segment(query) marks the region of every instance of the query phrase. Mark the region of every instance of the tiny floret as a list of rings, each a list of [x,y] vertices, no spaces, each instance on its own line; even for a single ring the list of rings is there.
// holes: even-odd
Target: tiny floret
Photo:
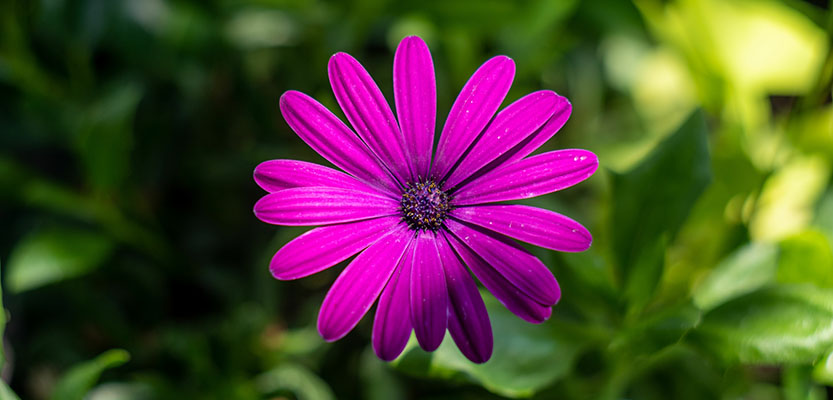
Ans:
[[[403,219],[413,231],[426,230],[437,231],[442,227],[450,208],[448,195],[443,191],[439,187],[434,181],[430,179],[407,183],[401,201],[401,210],[403,215]]]

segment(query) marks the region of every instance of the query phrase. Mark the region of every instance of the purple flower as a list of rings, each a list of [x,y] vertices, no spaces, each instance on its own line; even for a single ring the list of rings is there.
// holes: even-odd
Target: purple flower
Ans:
[[[267,223],[291,226],[318,226],[284,245],[271,260],[270,269],[276,279],[291,280],[314,274],[358,254],[334,282],[321,307],[317,329],[326,341],[338,340],[352,330],[378,299],[372,334],[373,349],[382,360],[392,360],[402,352],[413,329],[421,347],[430,352],[439,346],[447,330],[465,357],[479,364],[491,358],[493,342],[490,320],[471,272],[508,309],[526,321],[538,324],[548,319],[561,291],[550,269],[511,238],[553,250],[572,252],[587,250],[593,238],[578,222],[554,212],[527,206],[494,203],[533,197],[567,188],[591,176],[599,166],[595,154],[584,150],[562,150],[526,157],[559,131],[572,112],[569,101],[551,91],[538,91],[522,97],[496,114],[512,83],[515,69],[512,59],[499,55],[485,62],[466,83],[450,111],[433,153],[436,112],[436,87],[432,59],[426,44],[418,37],[406,37],[399,45],[394,58],[394,96],[398,119],[367,71],[350,55],[338,52],[330,60],[328,70],[332,89],[353,130],[310,96],[290,90],[280,98],[280,109],[289,126],[318,153],[345,172],[306,162],[291,160],[269,160],[256,167],[253,179],[269,193],[254,205],[255,216]]]

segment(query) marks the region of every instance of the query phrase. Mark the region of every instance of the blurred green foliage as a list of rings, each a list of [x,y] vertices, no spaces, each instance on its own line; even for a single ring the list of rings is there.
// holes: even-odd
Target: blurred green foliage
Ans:
[[[291,0],[7,0],[0,3],[0,239],[7,323],[2,378],[23,399],[435,399],[522,397],[584,399],[823,399],[833,384],[833,55],[833,15],[828,1],[772,0],[604,0],[592,1],[429,0],[420,2]],[[572,119],[544,149],[579,147],[598,153],[602,167],[594,177],[573,189],[528,201],[575,217],[594,232],[594,247],[582,254],[563,254],[532,248],[554,271],[564,292],[551,320],[537,327],[519,320],[484,293],[494,327],[495,357],[483,366],[468,363],[448,340],[434,353],[424,353],[411,343],[403,356],[389,365],[376,359],[369,348],[369,320],[340,342],[325,344],[314,330],[317,308],[340,267],[290,284],[273,280],[266,267],[273,252],[303,229],[271,227],[256,220],[249,210],[261,194],[250,177],[255,164],[279,157],[322,161],[291,132],[276,109],[282,91],[300,89],[337,111],[326,77],[326,62],[332,53],[345,50],[361,60],[390,98],[393,50],[403,35],[420,34],[430,45],[436,65],[440,121],[470,73],[490,55],[505,54],[515,59],[519,71],[507,102],[542,87],[569,97],[574,107]],[[17,397],[3,384],[0,399]]]

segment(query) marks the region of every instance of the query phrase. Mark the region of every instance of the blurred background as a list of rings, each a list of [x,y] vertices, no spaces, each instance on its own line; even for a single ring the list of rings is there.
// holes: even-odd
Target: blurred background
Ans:
[[[771,0],[564,0],[429,0],[411,3],[388,0],[331,1],[319,0],[7,0],[0,2],[0,258],[6,323],[0,399],[175,399],[493,399],[518,397],[580,399],[833,399],[833,302],[833,105],[831,101],[833,15],[829,1]],[[342,266],[299,281],[279,283],[270,276],[267,263],[278,247],[305,230],[270,226],[255,219],[251,209],[262,193],[251,178],[255,165],[268,159],[287,158],[324,162],[287,127],[278,110],[278,97],[291,88],[313,95],[339,115],[325,72],[329,56],[343,50],[362,61],[391,101],[393,52],[401,37],[416,34],[427,40],[437,71],[439,126],[468,75],[493,54],[513,57],[518,71],[506,104],[533,90],[550,89],[570,98],[574,108],[570,121],[543,149],[585,148],[598,154],[602,166],[593,177],[576,187],[527,202],[572,216],[594,232],[594,247],[579,255],[532,249],[555,273],[564,293],[549,322],[533,326],[512,315],[484,291],[495,334],[494,357],[484,365],[467,363],[448,338],[438,351],[428,355],[412,345],[391,365],[377,360],[370,349],[370,317],[343,340],[325,344],[314,329],[319,305]]]

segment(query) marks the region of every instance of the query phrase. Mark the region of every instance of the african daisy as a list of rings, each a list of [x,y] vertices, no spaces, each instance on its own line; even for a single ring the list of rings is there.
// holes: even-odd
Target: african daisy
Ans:
[[[267,223],[290,226],[318,226],[287,243],[273,258],[269,268],[276,279],[291,280],[314,274],[358,254],[341,273],[322,302],[317,330],[326,341],[338,340],[351,331],[378,299],[372,334],[373,349],[382,360],[392,360],[402,352],[413,330],[421,348],[431,352],[439,346],[447,330],[464,356],[479,364],[491,358],[493,340],[490,320],[472,274],[507,308],[524,320],[537,324],[548,319],[561,291],[550,269],[511,238],[553,250],[572,252],[586,250],[592,241],[590,233],[576,221],[554,212],[529,206],[496,203],[539,196],[572,186],[592,175],[599,164],[594,154],[584,150],[562,150],[526,157],[559,131],[572,112],[569,101],[553,92],[544,90],[528,94],[496,113],[511,85],[515,71],[514,62],[504,55],[487,60],[468,80],[451,108],[433,153],[436,108],[436,87],[432,58],[426,45],[419,37],[406,37],[395,52],[393,77],[396,117],[368,72],[350,54],[338,53],[330,59],[328,71],[334,95],[353,129],[310,96],[290,90],[280,98],[280,109],[289,126],[317,152],[344,172],[308,162],[292,160],[269,160],[257,166],[253,179],[268,192],[254,207],[256,217]]]

